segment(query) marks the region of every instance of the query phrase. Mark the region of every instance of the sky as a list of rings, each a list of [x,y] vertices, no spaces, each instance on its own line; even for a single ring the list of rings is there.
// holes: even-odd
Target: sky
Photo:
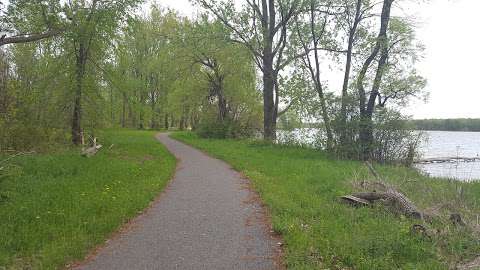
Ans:
[[[417,37],[425,46],[424,58],[416,64],[420,74],[427,78],[428,82],[427,89],[429,93],[429,98],[426,103],[420,100],[412,102],[405,112],[417,119],[428,118],[480,118],[480,70],[478,66],[480,62],[480,17],[478,13],[480,6],[480,0],[409,0],[403,8],[396,11],[415,18],[418,26]],[[174,8],[184,15],[189,16],[195,13],[195,9],[188,0],[156,0],[163,6]]]

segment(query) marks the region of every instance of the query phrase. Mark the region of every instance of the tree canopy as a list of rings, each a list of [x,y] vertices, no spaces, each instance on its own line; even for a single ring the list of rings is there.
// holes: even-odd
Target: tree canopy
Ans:
[[[398,123],[401,110],[413,98],[425,98],[426,80],[415,70],[415,64],[422,54],[422,47],[415,38],[415,25],[407,18],[392,15],[393,10],[404,5],[401,0],[372,1],[368,0],[246,0],[238,4],[228,1],[194,0],[194,4],[206,11],[193,18],[187,18],[153,4],[148,13],[138,11],[140,0],[38,1],[12,0],[2,14],[1,25],[6,30],[1,42],[0,125],[7,131],[2,137],[3,147],[16,147],[26,142],[16,143],[29,134],[44,134],[46,141],[61,137],[79,145],[85,136],[105,127],[194,129],[206,136],[253,136],[261,132],[266,140],[276,141],[278,118],[286,117],[281,123],[320,123],[323,148],[340,156],[367,159],[372,158],[378,146],[387,142],[375,136],[383,133],[387,125],[391,133],[408,128],[387,123]],[[408,144],[409,134],[403,133],[402,144]],[[342,76],[327,76],[333,71]],[[340,89],[333,89],[330,85],[340,85]],[[26,136],[12,136],[20,133]]]

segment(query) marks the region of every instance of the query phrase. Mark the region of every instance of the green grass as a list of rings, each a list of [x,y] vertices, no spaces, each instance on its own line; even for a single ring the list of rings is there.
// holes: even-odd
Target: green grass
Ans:
[[[174,171],[176,162],[174,157],[154,137],[155,132],[125,131],[107,131],[98,136],[105,146],[97,155],[91,158],[80,157],[78,148],[59,153],[22,156],[13,159],[14,173],[0,182],[0,192],[3,196],[0,205],[0,270],[3,266],[9,269],[50,269],[63,268],[67,263],[81,259],[93,248],[101,243],[126,222],[148,206],[165,186]]]
[[[286,251],[285,260],[289,269],[447,269],[453,262],[468,260],[480,254],[480,242],[478,236],[472,230],[459,228],[438,223],[430,228],[439,230],[431,239],[412,234],[410,228],[417,221],[401,216],[395,216],[381,206],[370,208],[354,208],[340,202],[338,197],[356,190],[354,183],[362,179],[372,179],[367,170],[361,163],[352,161],[340,161],[328,158],[323,152],[295,147],[277,146],[259,142],[240,140],[224,140],[202,139],[191,133],[174,133],[173,137],[192,145],[228,162],[237,170],[242,172],[249,178],[271,212],[274,230],[284,237]],[[377,166],[380,174],[405,194],[423,210],[448,202],[452,208],[460,212],[471,222],[480,211],[480,183],[461,183],[423,177],[413,170],[401,167],[385,166]],[[446,214],[439,210],[439,214]]]

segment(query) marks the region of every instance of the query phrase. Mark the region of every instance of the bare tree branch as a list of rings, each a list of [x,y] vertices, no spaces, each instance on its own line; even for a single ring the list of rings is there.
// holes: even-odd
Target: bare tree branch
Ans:
[[[22,34],[17,35],[8,37],[4,35],[0,37],[0,47],[9,44],[14,44],[32,42],[38,41],[58,35],[65,31],[62,29],[53,29],[55,30],[50,30],[42,33]]]

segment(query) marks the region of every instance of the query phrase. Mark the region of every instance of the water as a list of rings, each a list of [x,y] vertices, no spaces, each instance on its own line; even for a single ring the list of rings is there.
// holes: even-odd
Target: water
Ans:
[[[480,132],[460,132],[438,131],[424,131],[426,139],[420,146],[421,158],[467,157],[480,157]],[[474,162],[435,163],[429,164],[415,164],[416,167],[425,173],[433,177],[442,177],[455,179],[465,181],[480,180],[480,161]],[[306,145],[315,146],[315,142],[319,141],[318,129],[312,128],[302,128],[291,131],[278,131],[278,140],[283,143],[294,142]]]
[[[428,140],[421,145],[420,150],[423,158],[456,157],[478,157],[480,154],[480,132],[460,132],[438,131],[425,131]],[[415,166],[427,174],[434,177],[444,177],[467,181],[476,180],[480,180],[480,161],[474,162],[435,163],[431,164],[418,164]]]
[[[306,145],[316,147],[321,135],[320,133],[320,129],[316,128],[297,128],[292,130],[277,130],[277,140],[279,143],[286,144],[292,143],[295,144]]]

